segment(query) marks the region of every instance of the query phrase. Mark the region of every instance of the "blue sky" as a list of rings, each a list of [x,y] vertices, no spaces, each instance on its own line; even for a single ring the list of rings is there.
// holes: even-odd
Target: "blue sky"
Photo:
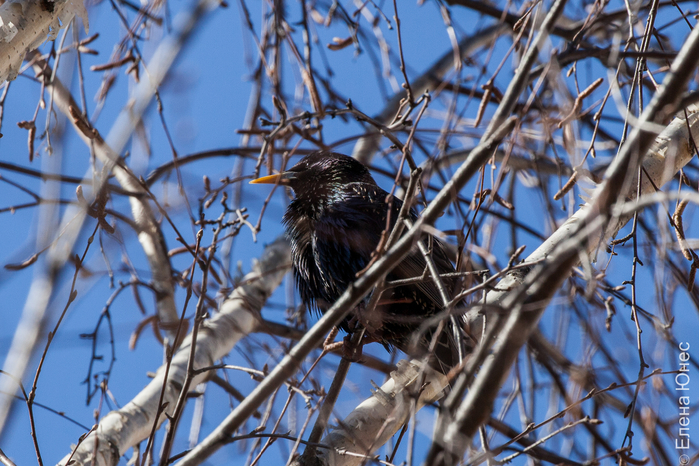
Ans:
[[[127,349],[130,334],[142,318],[129,291],[118,297],[111,308],[117,360],[109,382],[110,398],[85,404],[85,379],[90,356],[90,342],[79,336],[93,331],[99,314],[111,294],[103,257],[96,243],[91,246],[86,265],[93,274],[78,281],[78,299],[70,307],[49,352],[40,379],[37,401],[66,414],[81,426],[40,408],[35,411],[43,462],[55,464],[93,421],[95,409],[102,415],[126,403],[148,382],[147,374],[162,363],[163,351],[151,333],[145,331],[134,351]],[[252,64],[257,63],[253,42],[244,27],[238,1],[210,13],[178,60],[161,92],[164,116],[179,155],[240,145],[242,136],[235,131],[242,128],[252,86]],[[605,314],[577,299],[575,311],[564,297],[552,302],[540,325],[546,334],[586,362],[597,368],[602,387],[616,381],[616,376],[582,330],[574,311],[584,314],[606,343],[627,380],[634,380],[638,371],[638,358],[629,342],[635,339],[627,307],[618,302],[611,333],[604,333]],[[357,55],[353,46],[334,52],[324,47],[335,37],[345,38],[350,33],[339,20],[326,29],[316,25],[319,42],[311,59],[323,77],[326,59],[334,71],[332,86],[369,116],[378,113],[403,79],[392,59],[392,77],[376,77],[369,51],[370,38],[359,39],[363,52]],[[410,79],[414,79],[451,48],[436,1],[419,6],[407,1],[399,4],[405,58]],[[4,108],[0,160],[35,169],[49,169],[52,161],[41,141],[35,142],[41,157],[28,163],[26,133],[15,122],[32,119],[38,101],[39,84],[22,75],[12,82]],[[100,51],[98,56],[82,55],[86,98],[91,116],[96,108],[93,98],[100,85],[101,74],[88,71],[90,66],[107,62],[115,44],[126,34],[108,1],[88,6],[91,35],[99,31],[100,37],[89,46]],[[7,246],[0,251],[2,264],[20,262],[36,252],[36,231],[43,212],[35,208],[0,213],[0,240]],[[36,268],[43,266],[42,258],[32,267],[19,271],[0,270],[0,355],[6,355]],[[281,233],[280,221],[288,197],[278,189],[266,212],[256,241],[245,227],[235,240],[230,263],[246,272],[265,246]],[[131,167],[142,175],[173,158],[160,119],[154,105],[143,119],[152,152],[149,157],[139,141],[127,145]],[[35,462],[26,407],[19,402],[0,446],[20,466]],[[186,166],[181,172],[191,202],[203,195],[202,175],[207,175],[215,187],[224,176],[233,176],[234,157],[216,157]],[[520,182],[515,187],[516,218],[544,236],[551,233],[540,192]],[[124,244],[101,232],[103,252],[118,271],[125,250],[140,276],[148,280],[147,264],[132,229],[123,228]],[[681,290],[671,304],[676,319],[672,330],[676,339],[699,349],[697,310]],[[385,375],[354,366],[336,410],[343,415],[369,394],[370,380],[380,384]],[[647,267],[639,268],[638,304],[660,316],[658,297],[664,284],[653,265],[653,253],[642,248]],[[547,376],[539,366],[524,376],[537,388],[532,399],[521,400],[540,421],[563,407],[548,387],[535,385]],[[194,231],[172,175],[153,191],[167,205],[172,219],[191,241]],[[114,88],[94,125],[106,135],[134,84],[120,69]],[[68,126],[59,169],[65,175],[84,176],[90,154]],[[285,51],[281,65],[287,102],[295,102],[294,111],[311,109],[292,55]],[[667,372],[679,367],[672,347],[661,341],[648,321],[642,321],[644,349]],[[201,438],[229,412],[229,400],[218,387],[207,387]],[[450,8],[458,39],[493,23],[464,8]],[[292,302],[293,286],[287,277],[262,314],[270,320],[284,321],[284,308]],[[326,143],[363,133],[359,123],[337,119],[323,121]],[[630,277],[630,242],[612,261],[606,277],[616,286]],[[52,302],[48,324],[51,329],[67,300],[73,269],[66,268]],[[246,464],[247,446],[242,442],[225,447],[208,461],[213,464]],[[242,200],[255,224],[269,187],[244,187]],[[443,93],[434,100],[420,128],[440,129],[440,117],[450,104],[451,94]],[[420,414],[415,450],[423,452],[430,440],[434,411],[430,407]],[[225,362],[247,364],[242,350],[273,343],[271,338],[255,334],[235,348]],[[620,447],[625,425],[620,416],[608,417],[599,431],[616,447]],[[484,53],[474,57],[474,64],[487,66],[486,80],[506,53],[510,41],[498,40],[487,63]],[[492,242],[499,266],[505,265],[511,245],[506,225],[499,227]],[[5,183],[0,183],[0,208],[30,201],[32,197]],[[651,393],[639,409],[656,410],[662,418],[677,415],[677,408]],[[450,141],[452,149],[472,147],[481,129],[468,128]],[[589,60],[577,70],[583,87],[606,71]],[[576,445],[576,431],[549,444],[562,455],[587,444]],[[42,181],[0,169],[0,174],[35,191],[42,189]],[[317,377],[327,388],[339,358],[331,356],[322,363]],[[266,463],[284,461],[291,445],[279,440],[266,456]],[[189,403],[174,452],[184,450],[194,403]],[[676,47],[689,32],[682,21],[665,30]],[[247,394],[257,384],[246,375],[229,373],[239,391]],[[149,58],[164,32],[155,27],[140,51]],[[97,366],[104,371],[111,351],[106,330],[101,328],[98,349],[107,358]],[[507,86],[514,64],[509,58],[495,81],[501,90]],[[555,204],[554,219],[564,219],[581,200]],[[382,19],[376,23],[395,53],[397,46],[395,32]],[[468,119],[476,116],[478,98],[467,104],[464,96],[457,107]],[[469,87],[480,74],[478,66],[465,66],[461,76]],[[247,4],[259,35],[262,12],[256,1]],[[532,252],[541,240],[521,233],[517,240]],[[167,4],[172,16],[190,7],[190,3],[179,0]],[[448,214],[438,226],[443,229],[460,228],[460,223]],[[61,198],[75,200],[74,184],[61,186]],[[117,197],[112,207],[130,216],[127,200]],[[515,409],[504,417],[509,424],[524,429]],[[662,207],[650,212],[648,221],[666,222]],[[78,79],[67,70],[58,75],[71,80],[73,92],[78,96]],[[258,367],[275,362],[262,351],[256,351]],[[191,259],[181,256],[172,261],[176,271],[187,267]],[[665,9],[656,24],[662,25],[674,18],[674,10]],[[379,345],[364,350],[385,360],[390,358]],[[23,382],[29,387],[39,359],[35,357]],[[169,248],[177,247],[173,231],[166,225],[164,231]],[[300,19],[300,4],[289,3],[290,17]],[[354,140],[336,146],[337,151],[351,153]],[[674,374],[656,378],[673,390]],[[141,292],[147,309],[153,311],[153,298],[145,291]],[[266,87],[261,100],[271,110],[271,90]],[[697,227],[690,207],[685,223],[689,230]],[[393,180],[377,175],[378,184],[389,190]],[[506,400],[513,378],[505,383],[499,406]],[[529,363],[522,353],[517,370],[528,371]],[[378,2],[389,17],[393,16],[391,2]],[[549,198],[558,189],[558,179],[548,182]],[[578,4],[567,8],[569,16],[581,16]],[[391,168],[389,160],[376,158],[376,167]],[[470,198],[476,187],[472,182],[461,193]],[[81,254],[87,241],[84,233],[75,250]],[[614,154],[601,151],[593,166]],[[605,264],[609,256],[602,250],[596,265]],[[254,162],[246,162],[243,173],[252,174]],[[571,385],[571,400],[584,396]],[[564,47],[564,42],[554,38],[548,47]],[[588,102],[601,98],[606,90],[603,86]],[[303,403],[296,401],[301,420],[305,414]],[[610,10],[623,9],[623,2],[611,3]],[[181,288],[176,296],[179,306],[185,301]],[[287,394],[280,392],[275,403],[282,404]],[[122,270],[116,278],[128,281],[129,275]],[[73,55],[65,55],[66,68],[70,68]],[[560,142],[557,146],[559,156],[567,159]],[[580,133],[589,139],[589,130],[580,126]],[[40,129],[47,113],[39,112]],[[609,123],[606,128],[619,130],[621,125]],[[293,34],[300,44],[300,25]],[[691,386],[694,403],[699,389]],[[585,402],[585,410],[593,411],[592,402]],[[619,116],[611,104],[608,114]],[[363,18],[363,32],[371,31]],[[418,162],[425,156],[415,149]],[[357,7],[346,2],[348,12]],[[482,231],[476,241],[485,240]],[[563,83],[574,90],[570,80]]]

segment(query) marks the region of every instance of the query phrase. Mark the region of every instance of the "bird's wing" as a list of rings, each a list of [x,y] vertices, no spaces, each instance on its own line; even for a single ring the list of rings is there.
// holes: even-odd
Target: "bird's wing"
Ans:
[[[371,259],[371,255],[378,244],[383,227],[380,223],[382,216],[382,206],[362,205],[353,202],[347,203],[342,202],[330,209],[315,224],[313,247],[316,263],[325,265],[320,273],[325,277],[326,285],[331,288],[339,296],[356,277],[357,272],[365,268]]]
[[[389,208],[386,202],[387,192],[375,185],[357,183],[352,186],[353,192],[342,202],[337,203],[316,225],[316,235],[325,241],[319,241],[315,248],[327,262],[342,268],[329,271],[336,277],[343,277],[343,289],[355,279],[357,272],[363,269],[370,260],[381,238],[381,234],[386,228],[386,218]],[[416,246],[410,253],[389,275],[389,279],[403,279],[421,277],[426,268],[426,260]],[[431,256],[439,273],[453,273],[454,268],[447,256],[442,242],[432,237]],[[430,277],[414,285],[440,309],[443,305],[443,301],[436,284]],[[393,198],[391,209],[390,229],[394,226],[402,204],[401,200]],[[447,289],[447,296],[451,297],[454,279],[441,279]],[[417,218],[416,213],[411,210],[411,217],[414,222]],[[423,238],[424,243],[429,246],[428,238]],[[349,264],[348,268],[342,264]]]
[[[421,251],[416,246],[405,259],[393,270],[392,274],[398,279],[403,279],[419,277],[423,275],[427,266],[425,258]],[[431,252],[430,256],[439,274],[449,273],[454,272],[454,267],[446,255],[444,243],[433,237],[431,239]],[[428,272],[427,278],[418,282],[416,285],[420,291],[432,301],[438,308],[442,308],[444,303],[436,283]],[[451,300],[454,286],[454,278],[440,278],[441,281],[445,288],[447,297]],[[424,237],[421,239],[427,248],[430,249],[430,238]]]

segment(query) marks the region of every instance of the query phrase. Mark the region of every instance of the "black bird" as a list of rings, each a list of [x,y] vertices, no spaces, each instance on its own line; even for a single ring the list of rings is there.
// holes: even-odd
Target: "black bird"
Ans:
[[[370,261],[384,231],[391,232],[401,209],[402,201],[394,197],[388,198],[388,193],[378,186],[365,166],[351,157],[336,153],[322,151],[306,156],[297,164],[283,173],[258,178],[250,183],[280,184],[291,187],[296,197],[289,205],[283,217],[287,237],[290,241],[294,274],[302,300],[312,308],[324,312],[335,302]],[[424,280],[390,288],[383,292],[374,310],[363,312],[366,301],[340,325],[343,330],[351,333],[353,324],[357,322],[364,327],[371,341],[380,341],[388,350],[392,345],[414,356],[415,352],[411,345],[411,334],[428,318],[442,310],[442,300],[437,286],[429,276]],[[416,248],[386,276],[389,281],[421,277],[426,269],[426,262],[423,254]],[[435,368],[445,371],[454,365],[455,357],[450,327],[446,326],[438,340],[431,363]],[[435,238],[431,239],[431,257],[440,274],[454,272],[454,267],[446,255],[444,244]],[[434,328],[424,333],[418,340],[418,347],[424,351],[433,336]],[[441,278],[450,299],[454,290],[455,278]],[[409,217],[415,222],[417,215],[412,208]]]

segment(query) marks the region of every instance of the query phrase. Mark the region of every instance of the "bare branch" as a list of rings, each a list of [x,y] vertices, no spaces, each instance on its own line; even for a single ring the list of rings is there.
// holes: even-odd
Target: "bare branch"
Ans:
[[[123,453],[148,437],[156,419],[158,425],[173,412],[186,376],[191,344],[190,334],[172,357],[171,363],[160,367],[152,381],[135,397],[121,409],[108,413],[94,430],[71,455],[75,465],[115,466],[121,458],[113,452]],[[260,324],[259,313],[268,297],[280,283],[288,268],[278,266],[288,262],[288,245],[285,240],[277,240],[266,248],[260,261],[253,266],[253,271],[245,276],[243,284],[234,289],[214,317],[204,322],[206,332],[200,332],[197,336],[193,367],[197,369],[210,366],[230,351],[239,340],[255,330]],[[207,380],[207,373],[199,373],[189,385],[192,391],[199,382]],[[59,464],[64,465],[70,456],[66,456]],[[164,395],[161,401],[161,391]]]

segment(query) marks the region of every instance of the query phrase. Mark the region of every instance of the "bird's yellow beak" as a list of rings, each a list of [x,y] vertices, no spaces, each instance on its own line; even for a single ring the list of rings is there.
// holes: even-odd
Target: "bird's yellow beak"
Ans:
[[[291,177],[286,174],[288,173],[284,172],[283,173],[261,177],[250,181],[249,184],[273,184],[288,185]]]
[[[276,175],[271,175],[258,178],[250,181],[249,184],[277,184],[280,180],[282,175],[278,174],[274,174]]]

